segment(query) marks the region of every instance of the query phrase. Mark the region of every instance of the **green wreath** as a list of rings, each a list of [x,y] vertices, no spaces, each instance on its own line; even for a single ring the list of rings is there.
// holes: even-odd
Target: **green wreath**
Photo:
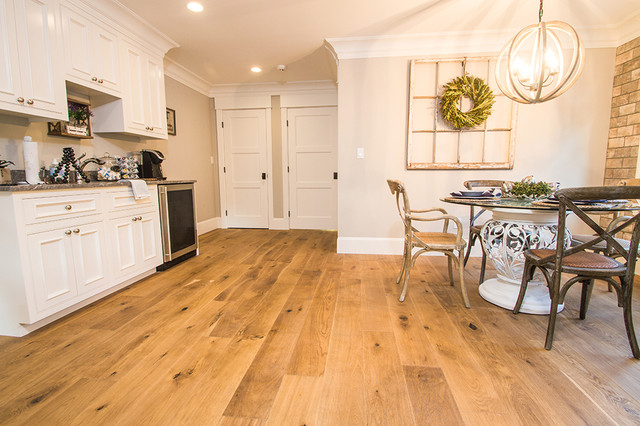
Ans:
[[[492,112],[491,108],[495,102],[493,92],[483,79],[469,75],[465,75],[454,79],[448,83],[444,85],[444,92],[441,98],[441,108],[444,119],[457,129],[468,128],[476,126],[484,122]],[[470,98],[473,103],[472,107],[468,112],[462,112],[459,108],[459,102],[463,96]]]

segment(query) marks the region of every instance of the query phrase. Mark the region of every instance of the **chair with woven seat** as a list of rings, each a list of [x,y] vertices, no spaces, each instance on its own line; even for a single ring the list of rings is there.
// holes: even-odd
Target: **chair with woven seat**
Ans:
[[[404,184],[397,180],[388,179],[387,182],[391,191],[395,195],[397,208],[404,226],[404,246],[403,259],[400,272],[396,281],[397,284],[403,279],[403,285],[399,301],[404,301],[406,295],[411,269],[420,254],[435,251],[447,255],[450,286],[454,286],[453,273],[453,264],[458,269],[463,301],[466,307],[470,307],[464,280],[464,249],[467,243],[463,238],[463,227],[461,222],[457,217],[450,215],[443,208],[434,208],[423,210],[415,210],[411,209],[407,193]],[[415,222],[433,222],[436,221],[443,221],[443,232],[421,232],[414,226]],[[450,222],[454,223],[457,229],[455,233],[448,232]],[[419,249],[412,255],[414,247]]]
[[[482,244],[481,231],[483,224],[476,224],[476,222],[487,209],[480,209],[476,214],[474,206],[470,206],[470,218],[469,227],[468,244],[464,260],[465,267],[470,256],[471,250],[476,241],[480,242],[482,249],[482,255],[481,268],[479,282],[483,283],[486,267],[487,257]],[[505,181],[503,180],[468,180],[464,182],[464,186],[469,190],[473,190],[475,188],[501,188]]]
[[[587,187],[562,189],[556,192],[556,196],[559,201],[558,224],[558,235],[565,235],[567,213],[572,212],[595,232],[597,237],[586,242],[575,244],[568,248],[559,243],[555,249],[530,249],[524,252],[525,264],[519,295],[513,311],[518,314],[526,292],[528,282],[532,279],[535,270],[539,269],[546,280],[551,298],[551,304],[545,344],[547,351],[552,348],[558,306],[563,303],[568,290],[574,283],[582,283],[582,288],[579,318],[585,320],[593,286],[595,280],[602,280],[611,285],[617,292],[619,306],[623,307],[623,315],[628,339],[634,358],[640,358],[640,353],[633,325],[632,308],[633,281],[640,237],[640,212],[610,229],[604,229],[586,214],[589,212],[574,202],[578,200],[599,200],[632,199],[640,198],[640,186],[612,186],[608,187]],[[613,235],[623,230],[631,230],[632,236],[627,249]],[[607,247],[606,255],[594,252],[592,247],[604,241]],[[561,278],[562,273],[574,275],[563,284]]]

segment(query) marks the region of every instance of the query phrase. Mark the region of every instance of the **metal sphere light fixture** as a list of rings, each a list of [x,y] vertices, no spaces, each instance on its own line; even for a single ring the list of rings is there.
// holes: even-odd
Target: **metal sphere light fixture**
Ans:
[[[576,31],[567,23],[559,21],[542,22],[543,0],[540,4],[538,24],[527,26],[515,35],[500,52],[496,65],[496,78],[499,89],[509,98],[520,103],[541,103],[552,99],[567,91],[575,82],[583,69],[584,47]]]

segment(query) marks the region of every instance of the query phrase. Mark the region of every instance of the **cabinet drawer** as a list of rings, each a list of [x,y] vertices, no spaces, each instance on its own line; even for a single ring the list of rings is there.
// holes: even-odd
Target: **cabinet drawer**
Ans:
[[[25,223],[29,224],[93,214],[99,214],[102,210],[100,194],[95,193],[90,193],[86,194],[62,196],[24,199],[23,204],[25,219]]]
[[[152,207],[157,204],[157,187],[149,185],[148,186],[150,197],[136,200],[133,195],[132,189],[128,188],[115,191],[111,191],[107,192],[107,196],[108,210],[112,212],[116,211],[125,210],[132,208],[148,207]]]

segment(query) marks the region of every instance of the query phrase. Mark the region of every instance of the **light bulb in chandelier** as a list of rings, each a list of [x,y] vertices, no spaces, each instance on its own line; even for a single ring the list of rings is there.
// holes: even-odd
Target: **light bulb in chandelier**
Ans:
[[[580,39],[576,32],[569,24],[559,21],[553,21],[546,23],[542,21],[542,1],[540,5],[539,23],[528,26],[522,30],[511,39],[499,54],[496,65],[496,78],[498,86],[503,93],[512,100],[522,103],[538,103],[553,99],[568,90],[576,81],[582,70],[584,54],[584,48]]]

